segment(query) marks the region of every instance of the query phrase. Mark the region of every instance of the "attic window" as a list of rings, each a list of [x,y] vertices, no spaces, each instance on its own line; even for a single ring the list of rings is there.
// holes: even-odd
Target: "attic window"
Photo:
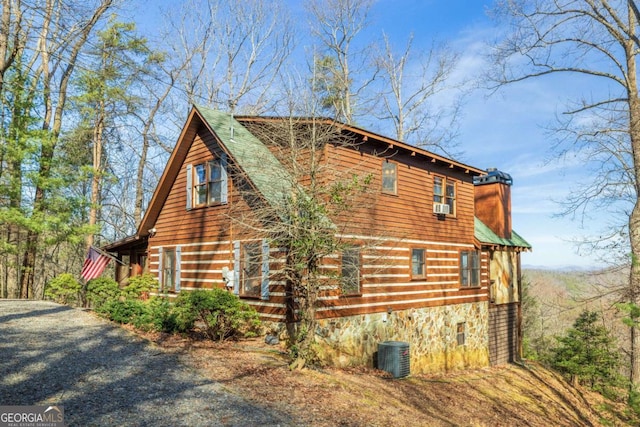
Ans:
[[[207,206],[223,204],[227,203],[227,166],[226,155],[222,154],[219,158],[207,161],[199,164],[187,166],[187,208]]]

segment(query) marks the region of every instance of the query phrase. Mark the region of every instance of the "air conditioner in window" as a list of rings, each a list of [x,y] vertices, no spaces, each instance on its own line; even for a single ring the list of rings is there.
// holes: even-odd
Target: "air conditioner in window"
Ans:
[[[433,213],[438,214],[450,214],[450,207],[448,204],[438,203],[434,203],[433,206]]]

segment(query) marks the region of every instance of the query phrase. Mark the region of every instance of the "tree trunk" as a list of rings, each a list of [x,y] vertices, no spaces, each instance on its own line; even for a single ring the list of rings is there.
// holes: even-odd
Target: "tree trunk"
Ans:
[[[102,157],[103,145],[104,117],[103,115],[104,107],[101,102],[99,111],[97,112],[96,123],[93,132],[93,174],[91,182],[91,202],[89,214],[89,226],[91,227],[96,226],[99,212],[100,196],[100,183],[102,176]],[[87,249],[91,247],[94,243],[94,234],[93,232],[87,236]]]
[[[138,227],[142,218],[142,214],[144,194],[144,172],[146,161],[149,145],[149,138],[146,132],[143,136],[143,143],[137,169],[135,202],[134,215],[134,220],[136,227]]]
[[[85,24],[75,40],[69,39],[70,54],[67,65],[61,72],[60,80],[57,88],[53,87],[53,76],[49,65],[49,61],[51,56],[47,42],[49,35],[49,25],[51,24],[55,5],[53,0],[47,0],[40,37],[41,72],[43,77],[43,102],[45,110],[42,126],[45,135],[42,141],[38,174],[38,181],[35,190],[32,219],[38,221],[43,221],[47,210],[46,205],[46,189],[51,173],[51,168],[62,124],[62,117],[65,110],[68,85],[75,67],[77,58],[88,39],[91,32],[98,21],[111,6],[113,0],[102,0],[100,5],[96,8],[92,16]],[[37,243],[42,232],[37,228],[32,228],[27,232],[26,246],[21,265],[20,296],[24,299],[33,285],[33,278],[37,249]],[[54,109],[53,93],[57,93],[57,104]]]
[[[628,294],[629,302],[636,304],[640,302],[638,296],[640,292],[640,100],[638,96],[637,73],[635,57],[635,45],[633,40],[628,40],[625,46],[627,69],[629,108],[629,133],[631,148],[633,156],[636,202],[629,218],[629,234],[631,254],[631,263]],[[637,336],[638,332],[636,327],[631,327],[630,348],[630,380],[633,385],[640,383],[640,353]],[[635,21],[631,12],[630,14],[631,28],[635,28]]]

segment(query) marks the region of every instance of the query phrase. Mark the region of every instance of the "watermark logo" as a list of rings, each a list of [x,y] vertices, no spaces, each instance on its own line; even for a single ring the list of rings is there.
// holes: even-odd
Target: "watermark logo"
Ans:
[[[0,406],[0,427],[66,427],[64,420],[64,408],[61,406]]]

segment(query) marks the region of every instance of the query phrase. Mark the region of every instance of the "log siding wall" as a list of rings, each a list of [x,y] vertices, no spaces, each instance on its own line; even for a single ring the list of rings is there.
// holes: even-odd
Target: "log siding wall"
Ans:
[[[474,288],[459,287],[459,250],[474,250],[473,246],[414,240],[395,243],[390,239],[384,244],[380,244],[380,238],[368,247],[364,236],[341,236],[345,238],[357,238],[364,242],[361,271],[361,294],[357,296],[343,296],[337,285],[328,284],[320,289],[318,314],[320,319],[386,311],[390,308],[396,311],[456,304],[488,301],[489,266],[487,253],[481,253],[481,286]],[[224,287],[223,267],[233,270],[234,262],[233,241],[219,241],[150,246],[149,272],[159,277],[160,248],[169,249],[181,248],[180,269],[180,290],[185,291],[218,287]],[[280,269],[284,262],[284,254],[279,248],[269,248],[270,265],[269,298],[265,301],[255,298],[242,298],[256,309],[264,320],[281,321],[285,319],[286,298],[285,286]],[[411,250],[416,245],[424,246],[428,255],[426,269],[436,273],[428,273],[425,279],[411,280]],[[340,266],[338,254],[324,258],[323,268],[336,273]]]
[[[319,318],[327,318],[401,310],[488,301],[489,267],[487,252],[481,255],[481,287],[461,288],[459,273],[460,252],[474,250],[474,194],[472,176],[449,166],[398,154],[390,157],[397,163],[398,195],[383,194],[380,190],[383,157],[376,155],[375,147],[362,146],[358,149],[327,145],[324,154],[326,179],[372,174],[373,182],[365,193],[354,198],[352,211],[333,219],[340,227],[339,239],[361,245],[361,295],[342,296],[338,285],[329,283],[320,290]],[[149,265],[151,274],[159,275],[159,249],[180,247],[180,289],[184,291],[224,286],[222,275],[223,268],[234,269],[234,242],[261,239],[235,222],[231,218],[250,215],[252,209],[242,195],[231,173],[228,185],[229,202],[223,205],[186,209],[186,165],[201,163],[222,154],[216,138],[202,126],[195,134],[191,146],[155,223],[156,234],[149,238]],[[263,319],[277,321],[285,320],[285,284],[278,276],[285,257],[277,248],[270,248],[270,276],[268,301],[257,298],[242,298],[258,310]],[[436,174],[456,181],[456,215],[443,218],[433,214],[433,178]],[[416,280],[411,277],[411,248],[425,249],[426,277]],[[324,259],[323,266],[327,272],[339,272],[340,258],[338,254]]]

